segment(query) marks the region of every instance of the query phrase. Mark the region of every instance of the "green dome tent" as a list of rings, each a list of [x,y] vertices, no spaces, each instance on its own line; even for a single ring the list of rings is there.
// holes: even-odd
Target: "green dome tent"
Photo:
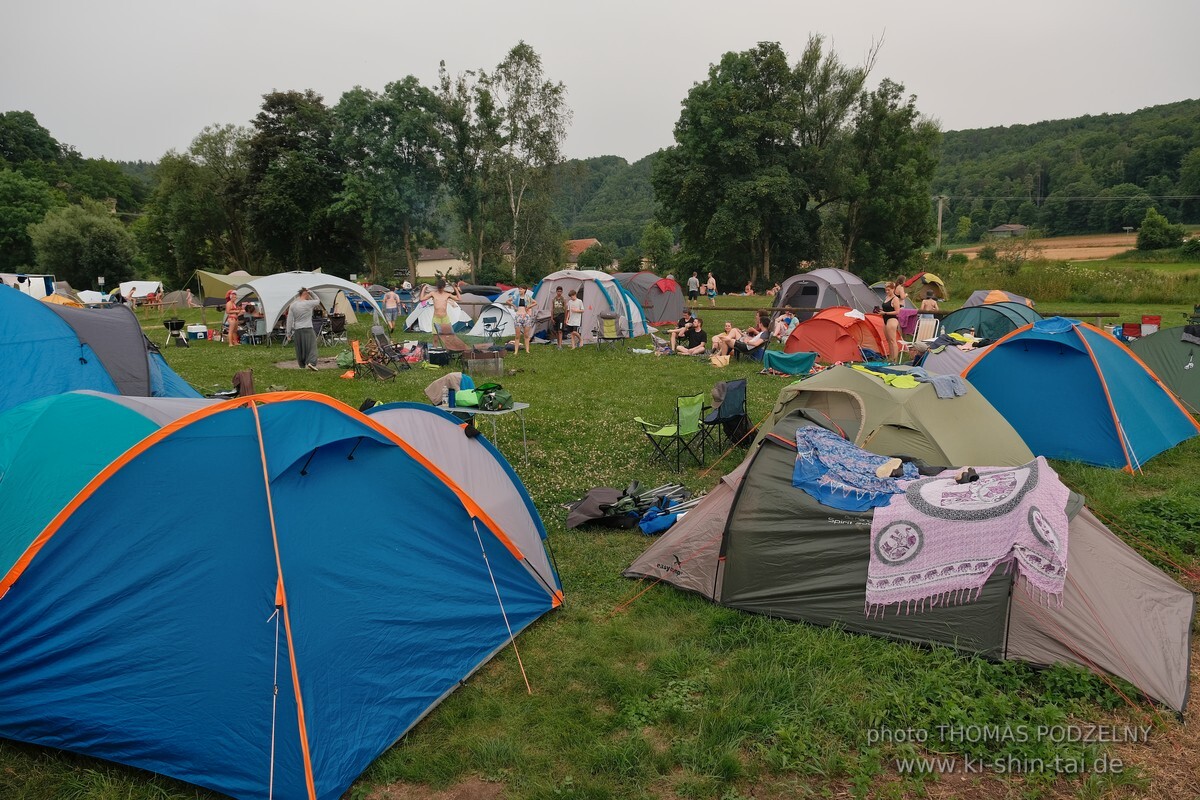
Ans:
[[[1187,701],[1193,596],[1116,537],[1072,494],[1067,502],[1069,547],[1066,552],[1066,581],[1061,608],[1048,604],[1016,586],[1015,570],[994,569],[976,600],[959,605],[938,605],[916,613],[865,614],[873,511],[854,512],[823,505],[791,482],[797,458],[796,429],[809,423],[799,411],[777,418],[751,450],[745,461],[637,558],[623,574],[631,578],[666,582],[731,608],[905,642],[942,645],[997,660],[1017,660],[1039,665],[1066,663],[1125,678],[1145,694],[1182,713]]]
[[[1200,414],[1200,357],[1200,336],[1188,333],[1184,326],[1160,330],[1150,335],[1133,340],[1129,347],[1159,378],[1180,400],[1193,415]]]
[[[933,384],[923,384],[911,389],[896,389],[869,373],[847,366],[837,366],[785,387],[780,392],[770,417],[759,436],[760,442],[777,422],[797,409],[812,408],[824,414],[840,427],[846,438],[865,449],[881,455],[909,455],[932,465],[974,465],[1017,466],[1033,460],[1034,456],[1019,435],[979,392],[969,386],[966,395],[945,399],[938,398]]]
[[[1016,329],[1041,319],[1041,315],[1030,307],[1020,303],[1006,301],[974,306],[965,306],[943,317],[941,328],[947,332],[961,332],[969,329],[975,331],[975,336],[982,339],[996,340]]]

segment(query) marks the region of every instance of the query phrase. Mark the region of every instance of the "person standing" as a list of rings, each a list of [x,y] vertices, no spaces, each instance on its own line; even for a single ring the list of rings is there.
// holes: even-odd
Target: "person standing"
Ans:
[[[527,353],[529,353],[534,326],[533,306],[526,305],[523,301],[518,301],[514,310],[514,326],[515,330],[514,355],[519,353],[523,342]]]
[[[452,333],[452,324],[448,309],[449,302],[458,298],[459,296],[457,287],[447,289],[447,280],[443,277],[437,279],[436,288],[432,289],[426,284],[422,290],[422,299],[431,298],[433,303],[432,330],[436,334],[447,333]]]
[[[566,329],[571,339],[571,350],[582,344],[582,338],[579,330],[583,320],[584,304],[578,297],[576,290],[570,290],[567,305]]]
[[[287,337],[293,339],[298,366],[317,372],[317,342],[313,322],[314,311],[320,302],[312,292],[302,287],[288,309],[287,324]]]
[[[936,314],[939,310],[939,305],[934,295],[933,290],[926,290],[925,296],[920,305],[919,310],[922,314]]]
[[[397,291],[393,286],[383,295],[384,315],[390,329],[394,330],[399,313],[400,299]]]
[[[717,292],[717,284],[713,273],[709,271],[706,286],[707,293],[709,297],[711,306],[715,307],[715,300]]]
[[[885,334],[885,341],[888,352],[887,357],[890,363],[898,364],[900,360],[898,339],[899,331],[899,310],[901,306],[901,301],[896,293],[896,282],[890,281],[885,284],[885,295],[881,305],[881,314],[884,320]]]
[[[236,297],[236,290],[232,289],[227,292],[226,299],[225,310],[227,329],[227,342],[230,347],[240,345],[240,340],[238,330],[240,322],[241,312],[241,307],[238,303]]]
[[[690,305],[694,310],[698,305],[698,300],[700,284],[698,277],[698,273],[694,271],[692,275],[687,282],[688,297]]]
[[[566,320],[567,304],[567,300],[563,293],[562,286],[556,287],[554,296],[551,301],[551,310],[552,330],[556,336],[558,349],[562,347],[563,332]]]

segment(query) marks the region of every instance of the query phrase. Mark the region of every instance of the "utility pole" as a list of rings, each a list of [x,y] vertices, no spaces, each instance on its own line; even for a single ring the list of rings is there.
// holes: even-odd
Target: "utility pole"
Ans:
[[[944,195],[940,195],[936,198],[938,202],[937,219],[937,237],[935,249],[940,251],[942,246],[942,227],[944,204],[948,198]]]

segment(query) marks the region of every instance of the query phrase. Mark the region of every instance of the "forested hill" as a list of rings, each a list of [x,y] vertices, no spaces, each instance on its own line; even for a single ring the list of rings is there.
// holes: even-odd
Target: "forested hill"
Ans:
[[[655,209],[654,193],[650,181],[651,166],[654,158],[652,154],[632,164],[617,156],[605,156],[567,161],[558,167],[555,178],[556,187],[552,207],[570,238],[597,238],[605,244],[618,248],[627,248],[637,244],[644,228],[653,218]]]
[[[943,135],[940,164],[934,176],[933,192],[950,197],[943,222],[950,236],[974,238],[989,227],[1009,222],[1037,225],[1054,234],[1111,231],[1138,224],[1151,203],[1174,221],[1200,222],[1200,201],[1183,199],[1179,196],[1200,195],[1200,100],[1189,100],[1122,114],[1110,114],[1003,127],[947,132]]]

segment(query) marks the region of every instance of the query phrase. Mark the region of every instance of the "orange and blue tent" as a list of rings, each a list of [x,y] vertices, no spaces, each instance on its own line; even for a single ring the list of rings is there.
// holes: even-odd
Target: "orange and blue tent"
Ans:
[[[545,546],[545,530],[523,485],[492,445],[448,415],[427,406],[395,404],[365,415],[320,394],[274,393],[217,403],[72,392],[33,400],[0,415],[0,638],[0,737],[96,756],[160,773],[238,798],[338,799],[363,770],[468,677],[562,599],[561,586]],[[82,418],[106,433],[91,448],[64,446]],[[201,478],[220,499],[219,509],[193,502]]]
[[[1086,323],[1055,316],[1020,327],[995,343],[961,373],[1008,421],[1036,455],[1136,471],[1151,458],[1200,433],[1200,426],[1145,363],[1110,335]]]

